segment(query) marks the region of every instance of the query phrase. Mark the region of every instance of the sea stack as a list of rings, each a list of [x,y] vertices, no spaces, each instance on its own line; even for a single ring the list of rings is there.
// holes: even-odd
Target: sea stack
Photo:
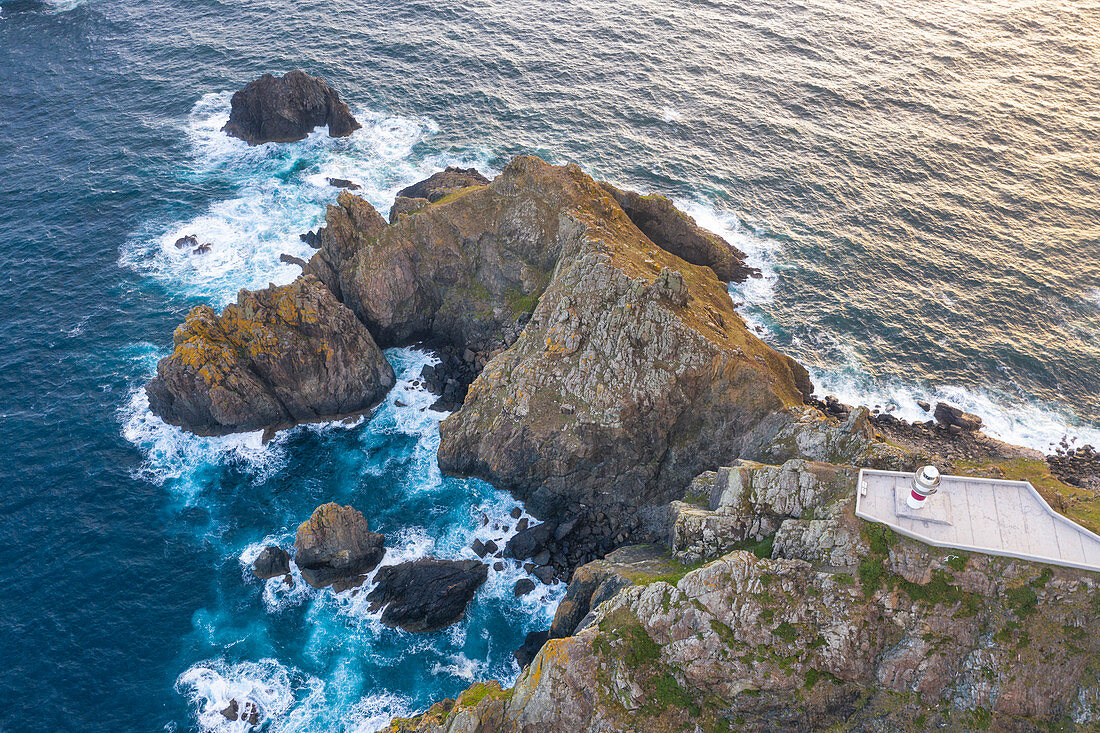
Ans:
[[[361,127],[339,95],[321,79],[296,70],[279,77],[267,74],[251,82],[232,96],[230,118],[223,129],[228,135],[240,138],[252,145],[274,142],[286,143],[303,139],[316,127],[327,125],[330,137],[345,137]]]

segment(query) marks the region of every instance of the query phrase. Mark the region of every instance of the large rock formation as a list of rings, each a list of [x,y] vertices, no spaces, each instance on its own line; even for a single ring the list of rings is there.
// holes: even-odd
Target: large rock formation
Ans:
[[[415,718],[394,721],[386,733],[525,733],[542,730],[663,732],[672,730],[753,731],[1095,730],[1100,723],[1100,637],[1090,633],[1100,601],[1100,582],[1094,574],[930,547],[856,518],[853,511],[855,468],[795,460],[779,467],[745,463],[702,478],[697,485],[721,514],[736,518],[729,526],[732,536],[754,541],[753,525],[771,533],[769,542],[727,552],[697,568],[661,576],[641,575],[598,605],[571,636],[548,640],[511,690],[483,683]],[[704,536],[724,528],[691,522],[675,524],[673,543],[722,551]],[[603,566],[592,574],[606,582],[617,574]]]
[[[340,137],[348,135],[361,127],[337,93],[318,77],[311,77],[301,71],[290,71],[282,77],[265,74],[232,95],[230,117],[223,129],[227,134],[240,138],[253,145],[270,142],[292,142],[303,139],[316,127],[327,125],[329,136]]]
[[[339,591],[360,585],[367,574],[377,566],[385,552],[383,535],[370,531],[366,519],[361,512],[349,506],[327,503],[317,508],[308,520],[298,527],[295,542],[295,560],[304,579],[312,586],[318,588],[334,585],[334,589]]]
[[[694,265],[665,250],[644,235],[609,192],[573,166],[553,167],[533,158],[518,158],[489,186],[462,195],[448,207],[500,212],[492,218],[532,242],[531,250],[554,253],[557,268],[515,344],[488,363],[470,389],[463,407],[441,425],[440,464],[449,472],[479,476],[525,499],[536,514],[568,516],[604,510],[668,502],[702,469],[728,462],[793,420],[788,411],[801,405],[811,389],[804,369],[751,336],[734,309],[725,286],[708,266]],[[430,207],[404,221],[420,223],[433,213]],[[468,244],[484,257],[484,240]],[[489,264],[503,260],[497,249]]]
[[[315,277],[304,276],[285,286],[240,292],[236,305],[229,305],[220,316],[208,306],[195,307],[174,334],[174,351],[158,363],[157,376],[146,385],[151,409],[168,422],[202,435],[280,427],[359,412],[376,404],[395,381],[394,372],[364,326]]]
[[[518,157],[490,184],[468,171],[446,171],[406,191],[418,202],[389,225],[368,202],[343,190],[327,212],[326,225],[310,240],[319,248],[306,268],[355,314],[382,347],[425,340],[461,355],[462,374],[434,370],[446,408],[462,407],[441,425],[440,465],[448,472],[481,477],[527,501],[534,513],[569,525],[569,532],[556,528],[550,559],[563,577],[575,566],[664,526],[663,509],[700,472],[742,457],[778,461],[797,455],[823,459],[897,462],[900,457],[877,445],[866,420],[841,423],[803,404],[812,390],[805,369],[753,337],[735,311],[724,279],[742,279],[748,272],[738,251],[698,227],[661,197],[642,197],[597,183],[575,166],[552,166],[533,157]],[[466,379],[482,371],[467,392]]]
[[[478,588],[487,580],[488,566],[476,560],[448,560],[423,559],[380,568],[375,577],[376,586],[367,597],[372,611],[382,610],[381,621],[387,625],[400,627],[411,632],[429,632],[443,628],[461,619]]]

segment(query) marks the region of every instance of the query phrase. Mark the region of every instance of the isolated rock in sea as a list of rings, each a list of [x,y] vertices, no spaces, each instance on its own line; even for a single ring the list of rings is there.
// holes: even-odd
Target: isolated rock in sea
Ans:
[[[374,406],[395,382],[394,372],[364,326],[314,277],[304,276],[287,285],[256,291],[241,290],[236,304],[228,306],[220,316],[209,306],[196,306],[174,334],[174,351],[158,363],[157,376],[146,385],[151,409],[166,421],[202,435],[273,428],[350,414]]]
[[[338,591],[361,584],[365,575],[375,568],[385,553],[383,535],[370,531],[367,520],[361,512],[349,506],[327,503],[317,508],[309,519],[298,527],[295,542],[295,560],[304,578],[311,586],[319,588],[331,585]]]
[[[292,71],[281,77],[265,74],[232,95],[230,117],[223,129],[229,135],[240,138],[253,145],[271,142],[292,142],[303,139],[316,127],[327,125],[329,136],[340,137],[348,135],[361,127],[352,115],[346,103],[340,100],[338,93],[317,77],[312,77],[301,71]]]
[[[262,550],[253,563],[253,572],[256,577],[263,580],[286,575],[290,572],[290,557],[288,552],[276,546],[267,546]]]
[[[719,279],[725,282],[741,282],[759,272],[744,263],[745,254],[716,234],[699,227],[691,217],[677,209],[670,199],[657,194],[642,195],[632,191],[621,190],[607,183],[602,183],[603,188],[612,195],[637,227],[652,241],[665,250],[691,263],[711,268]]]
[[[488,184],[489,180],[473,168],[464,169],[450,166],[443,171],[436,173],[424,180],[405,188],[398,192],[397,196],[409,199],[425,199],[433,203],[461,189],[472,186],[479,186]]]
[[[946,403],[941,402],[936,405],[934,413],[936,421],[949,428],[954,426],[964,431],[978,431],[982,425],[982,418],[976,415],[965,412],[959,407]]]
[[[375,575],[376,586],[367,597],[372,611],[382,610],[381,622],[412,632],[429,632],[443,628],[461,619],[477,590],[487,579],[488,567],[477,560],[448,560],[422,559],[395,565],[381,567]]]

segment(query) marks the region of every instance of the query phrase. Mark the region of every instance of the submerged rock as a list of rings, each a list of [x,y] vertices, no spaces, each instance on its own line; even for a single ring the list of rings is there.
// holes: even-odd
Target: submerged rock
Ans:
[[[365,575],[375,568],[385,553],[383,535],[370,531],[365,516],[353,507],[329,503],[317,508],[309,519],[298,527],[295,542],[296,553],[295,561],[307,583],[316,588],[332,585],[338,591],[361,584]]]
[[[372,611],[382,610],[381,622],[412,632],[430,632],[446,627],[462,618],[466,608],[478,589],[487,579],[488,567],[477,560],[448,560],[422,559],[397,565],[381,567],[375,576],[376,586],[367,597]]]
[[[265,74],[232,95],[230,117],[223,129],[227,134],[244,140],[252,145],[270,142],[292,142],[303,139],[316,127],[327,125],[330,137],[347,136],[361,127],[352,115],[346,103],[340,100],[338,93],[317,77],[311,77],[301,71],[292,71],[281,77]]]
[[[256,577],[262,580],[266,580],[275,577],[287,575],[290,571],[290,557],[288,552],[276,546],[266,546],[257,557],[253,564],[253,572]]]
[[[394,372],[364,326],[314,277],[304,276],[290,284],[258,291],[241,290],[236,305],[229,305],[220,316],[208,306],[196,306],[173,335],[174,351],[158,363],[157,376],[146,385],[151,410],[166,421],[202,435],[283,427],[294,423],[343,416],[374,406],[395,382]]]

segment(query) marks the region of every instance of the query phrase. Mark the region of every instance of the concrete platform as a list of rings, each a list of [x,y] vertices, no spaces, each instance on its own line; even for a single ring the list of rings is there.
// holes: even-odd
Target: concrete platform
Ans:
[[[909,509],[906,502],[913,473],[862,469],[859,476],[855,514],[864,519],[885,524],[901,534],[931,545],[1016,558],[1100,572],[1100,537],[1054,511],[1029,482],[942,475],[938,493],[930,497],[920,510]]]

